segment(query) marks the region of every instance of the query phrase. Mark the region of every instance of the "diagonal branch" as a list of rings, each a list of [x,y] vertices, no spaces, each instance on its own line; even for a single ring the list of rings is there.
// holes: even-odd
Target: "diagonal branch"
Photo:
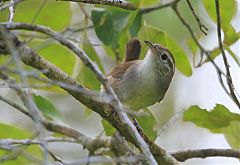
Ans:
[[[70,94],[76,99],[91,109],[99,114],[113,125],[127,140],[131,142],[140,149],[149,160],[150,163],[154,164],[151,157],[151,152],[149,155],[148,146],[156,159],[160,162],[164,162],[167,164],[176,164],[175,159],[170,156],[166,154],[166,152],[153,142],[148,139],[148,137],[141,132],[141,137],[139,133],[129,119],[129,121],[126,120],[127,115],[121,111],[121,105],[116,96],[113,95],[112,105],[110,104],[103,103],[98,100],[96,100],[89,95],[85,95],[85,92],[79,92],[60,86]],[[31,49],[17,40],[15,36],[15,43],[17,43],[17,48],[22,61],[26,64],[31,66],[39,70],[49,70],[43,74],[53,81],[59,81],[65,83],[70,84],[84,91],[89,91],[79,84],[71,77],[52,64],[47,61]],[[83,62],[90,66],[90,69],[94,69],[95,73],[101,73],[98,69],[97,71],[93,64],[85,54],[81,51],[70,42],[62,37],[59,33],[55,32],[48,28],[47,28],[46,32],[44,29],[43,33],[47,33],[51,35],[62,44],[66,46],[75,53],[78,53]],[[35,26],[28,24],[15,23],[6,25],[7,28],[12,29],[19,29],[17,28],[25,29],[20,25],[25,25],[33,30],[41,32],[43,26]],[[106,83],[105,78],[98,74],[98,79],[104,81],[101,83]],[[112,90],[105,84],[111,95]],[[145,141],[148,145],[143,145],[143,138]],[[116,111],[118,114],[117,116]]]

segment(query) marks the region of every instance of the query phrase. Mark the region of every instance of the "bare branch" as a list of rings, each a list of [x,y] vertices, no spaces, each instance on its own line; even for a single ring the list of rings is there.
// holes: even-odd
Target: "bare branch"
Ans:
[[[60,1],[67,1],[78,2],[92,4],[98,4],[112,6],[118,7],[128,10],[136,10],[137,8],[131,3],[125,0],[57,0]]]
[[[121,134],[125,137],[141,150],[149,161],[149,163],[155,164],[153,157],[149,150],[149,146],[156,159],[158,159],[158,162],[165,162],[169,164],[176,164],[176,162],[171,156],[167,155],[165,151],[148,139],[148,137],[141,132],[142,137],[131,122],[126,113],[122,110],[122,106],[119,100],[118,100],[111,87],[109,87],[106,80],[100,71],[80,49],[60,35],[59,33],[55,32],[48,28],[41,26],[32,25],[28,24],[16,23],[12,23],[5,26],[10,29],[19,29],[32,30],[42,32],[50,35],[57,40],[62,44],[66,46],[80,57],[83,61],[97,76],[100,82],[104,85],[107,92],[112,95],[112,105],[106,104],[95,100],[89,96],[86,96],[82,93],[67,89],[62,87],[74,97],[81,102],[99,114],[106,119],[115,127],[119,130]],[[32,66],[39,70],[47,69],[48,73],[44,73],[47,77],[53,80],[60,81],[74,85],[79,88],[85,89],[80,85],[73,79],[65,73],[60,70],[38,55],[32,50],[28,47],[21,43],[18,47],[22,61],[28,65]],[[145,142],[149,143],[147,146]],[[115,115],[117,111],[118,115]]]
[[[179,161],[183,162],[189,159],[195,158],[199,158],[216,157],[220,157],[218,156],[225,157],[231,157],[235,158],[240,159],[240,151],[231,149],[214,149],[210,148],[212,149],[208,149],[190,150],[180,151],[170,154],[173,156]]]
[[[10,12],[9,17],[9,22],[13,22],[15,12],[16,0],[11,0],[12,5],[10,6],[9,7],[9,14]]]
[[[218,41],[220,49],[221,50],[222,56],[226,71],[226,76],[227,76],[226,78],[228,86],[230,93],[230,95],[232,99],[238,107],[240,110],[240,103],[235,93],[234,89],[234,85],[233,85],[231,73],[229,68],[230,66],[227,59],[223,46],[221,32],[221,19],[220,12],[219,1],[217,0],[215,0],[216,11],[217,17],[217,29]]]
[[[188,5],[190,9],[198,24],[200,30],[206,35],[207,35],[208,28],[203,24],[202,24],[200,19],[195,12],[191,4],[190,0],[187,0]]]
[[[200,44],[195,36],[193,31],[190,26],[184,19],[180,14],[177,8],[177,4],[175,5],[172,6],[172,7],[176,14],[179,18],[180,20],[190,33],[194,41],[198,47],[200,49],[201,53],[205,54],[208,60],[211,62],[215,69],[217,73],[219,80],[220,84],[227,95],[232,99],[233,99],[231,95],[227,89],[227,88],[224,83],[223,80],[222,76],[225,76],[225,74],[218,66],[211,57],[210,54],[210,52],[204,49],[202,45]],[[235,102],[234,99],[233,101]]]

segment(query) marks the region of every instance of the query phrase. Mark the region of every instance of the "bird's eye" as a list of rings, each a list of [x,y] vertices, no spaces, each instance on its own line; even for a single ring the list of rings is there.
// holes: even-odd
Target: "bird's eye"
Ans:
[[[167,54],[162,54],[160,57],[162,58],[160,59],[164,61],[168,59],[168,55]]]

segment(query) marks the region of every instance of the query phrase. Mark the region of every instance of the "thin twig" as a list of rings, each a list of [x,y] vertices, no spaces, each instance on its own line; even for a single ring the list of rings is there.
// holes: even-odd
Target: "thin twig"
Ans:
[[[192,6],[190,1],[188,0],[187,1],[188,5],[190,9],[198,24],[200,30],[206,35],[207,35],[208,28],[203,24],[202,24],[200,19],[195,12]]]
[[[240,110],[240,103],[235,93],[234,89],[234,85],[233,85],[231,73],[229,68],[230,66],[227,59],[223,46],[221,32],[221,19],[220,10],[219,1],[217,0],[215,0],[216,11],[217,17],[217,31],[219,47],[221,51],[222,55],[222,57],[226,71],[226,76],[227,76],[226,78],[231,97],[234,102],[238,107]]]
[[[240,152],[239,150],[229,149],[217,149],[209,148],[211,149],[207,149],[191,150],[180,151],[170,154],[173,156],[179,161],[183,162],[189,159],[195,158],[199,158],[216,157],[220,157],[218,156],[225,157],[231,157],[235,158],[240,159]]]
[[[209,61],[211,62],[215,69],[217,73],[220,84],[227,95],[231,98],[232,98],[230,93],[228,91],[223,81],[222,75],[223,76],[227,75],[222,71],[211,57],[210,54],[210,52],[204,49],[202,45],[200,44],[195,36],[193,31],[190,26],[184,19],[180,14],[178,10],[176,5],[174,6],[172,6],[172,7],[176,14],[179,18],[180,20],[190,33],[195,43],[198,47],[200,49],[201,53],[203,52],[206,56]]]
[[[15,0],[13,3],[11,0],[11,2],[7,4],[0,7],[0,11],[4,10],[4,9],[8,8],[13,5],[21,2],[25,0]]]

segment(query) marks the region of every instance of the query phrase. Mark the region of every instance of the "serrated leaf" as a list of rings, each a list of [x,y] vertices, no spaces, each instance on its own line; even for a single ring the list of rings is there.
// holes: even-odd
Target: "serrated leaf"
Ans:
[[[157,137],[157,130],[155,129],[156,123],[155,119],[153,115],[150,110],[146,109],[144,109],[144,115],[138,116],[135,117],[142,128],[144,133],[154,142]]]
[[[172,39],[168,36],[166,36],[167,48],[171,51],[173,55],[175,60],[176,68],[186,76],[191,76],[192,74],[192,69],[188,58],[187,55],[181,47]]]
[[[34,94],[32,95],[37,107],[38,107],[38,109],[42,112],[44,116],[52,120],[59,121],[63,120],[62,119],[62,117],[60,113],[50,101],[41,96],[38,96]]]
[[[116,129],[110,124],[109,123],[109,122],[104,119],[101,120],[105,133],[106,133],[106,136],[112,136],[116,131]]]

